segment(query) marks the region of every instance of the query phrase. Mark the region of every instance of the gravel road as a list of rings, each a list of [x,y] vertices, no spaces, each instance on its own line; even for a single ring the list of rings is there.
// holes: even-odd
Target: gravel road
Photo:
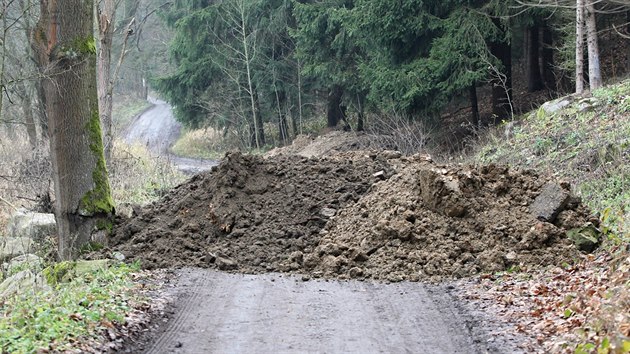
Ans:
[[[131,352],[158,353],[387,353],[515,353],[515,339],[490,335],[488,318],[459,303],[451,293],[454,289],[452,285],[430,285],[419,283],[403,283],[389,284],[353,281],[332,281],[316,280],[304,281],[298,277],[278,274],[254,275],[229,274],[211,270],[188,268],[177,270],[174,282],[166,292],[176,299],[171,317],[163,326],[146,336]]]
[[[181,132],[182,125],[175,120],[171,107],[165,102],[160,100],[149,98],[153,106],[135,118],[130,125],[123,133],[124,140],[129,144],[136,143],[145,144],[154,154],[167,157],[181,171],[188,174],[192,174],[207,170],[218,164],[218,161],[212,160],[197,159],[181,157],[171,154],[169,149],[179,137]]]

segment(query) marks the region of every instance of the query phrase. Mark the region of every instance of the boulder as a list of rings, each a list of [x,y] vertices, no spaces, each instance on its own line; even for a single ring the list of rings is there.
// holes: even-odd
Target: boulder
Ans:
[[[7,263],[3,264],[3,269],[7,274],[11,275],[15,274],[20,271],[26,269],[40,271],[43,265],[43,260],[39,256],[32,254],[26,254],[19,256],[12,259]]]
[[[20,209],[11,217],[7,225],[7,236],[12,237],[27,237],[31,238],[37,242],[41,242],[51,235],[56,234],[56,222],[53,214],[31,212],[24,209]]]
[[[45,278],[39,273],[29,270],[23,270],[4,280],[0,285],[0,300],[3,300],[14,295],[29,292],[33,292],[51,290],[50,286],[46,282]]]
[[[570,96],[565,96],[567,97],[558,98],[558,99],[547,102],[542,105],[541,108],[544,112],[548,114],[552,114],[557,112],[561,110],[570,105],[574,101],[574,97]]]
[[[558,184],[550,182],[545,185],[542,189],[541,192],[530,206],[530,213],[536,218],[541,221],[552,223],[561,211],[563,210],[570,199],[570,195],[568,191],[564,189]]]
[[[7,237],[3,238],[0,238],[0,262],[5,262],[18,256],[30,253],[33,248],[34,244],[33,239],[26,237]]]

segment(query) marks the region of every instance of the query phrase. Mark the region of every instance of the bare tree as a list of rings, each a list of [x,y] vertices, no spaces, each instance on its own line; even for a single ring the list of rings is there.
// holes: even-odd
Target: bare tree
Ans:
[[[104,156],[98,106],[98,97],[96,85],[96,43],[93,35],[94,15],[94,0],[42,0],[40,18],[34,34],[41,67],[45,68],[44,92],[46,96],[55,197],[55,212],[58,228],[59,247],[58,251],[61,259],[70,259],[76,256],[81,247],[90,242],[92,232],[96,229],[110,229],[114,209]]]

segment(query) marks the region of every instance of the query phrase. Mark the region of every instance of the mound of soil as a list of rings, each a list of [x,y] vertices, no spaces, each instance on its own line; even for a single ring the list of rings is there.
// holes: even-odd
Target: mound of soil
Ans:
[[[362,150],[369,148],[373,143],[366,134],[352,132],[336,131],[332,131],[326,134],[318,136],[315,138],[305,135],[301,135],[296,138],[291,145],[274,149],[267,152],[266,157],[271,157],[279,155],[298,155],[308,157],[315,157],[328,156],[334,153]]]
[[[394,281],[462,277],[480,272],[504,270],[516,266],[559,264],[575,259],[579,253],[566,237],[566,230],[585,224],[590,219],[586,209],[562,187],[567,196],[553,220],[541,221],[529,210],[549,180],[531,171],[518,171],[499,166],[469,167],[436,165],[425,155],[401,157],[399,153],[385,151],[380,153],[350,152],[320,158],[291,155],[279,155],[266,158],[230,153],[220,165],[175,188],[160,201],[145,207],[133,218],[118,221],[111,246],[132,260],[140,260],[145,267],[199,266],[252,273],[274,271],[306,273],[317,277],[366,278]]]

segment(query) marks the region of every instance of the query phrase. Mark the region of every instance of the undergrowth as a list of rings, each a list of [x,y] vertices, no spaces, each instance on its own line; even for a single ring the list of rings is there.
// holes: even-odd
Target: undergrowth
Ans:
[[[70,349],[77,350],[78,343],[86,344],[92,341],[99,342],[99,338],[107,329],[123,323],[126,315],[135,304],[142,301],[132,290],[138,286],[133,283],[131,274],[139,269],[139,265],[119,265],[94,271],[75,278],[66,283],[59,283],[49,290],[38,292],[25,292],[5,300],[0,310],[0,353],[62,352]]]

